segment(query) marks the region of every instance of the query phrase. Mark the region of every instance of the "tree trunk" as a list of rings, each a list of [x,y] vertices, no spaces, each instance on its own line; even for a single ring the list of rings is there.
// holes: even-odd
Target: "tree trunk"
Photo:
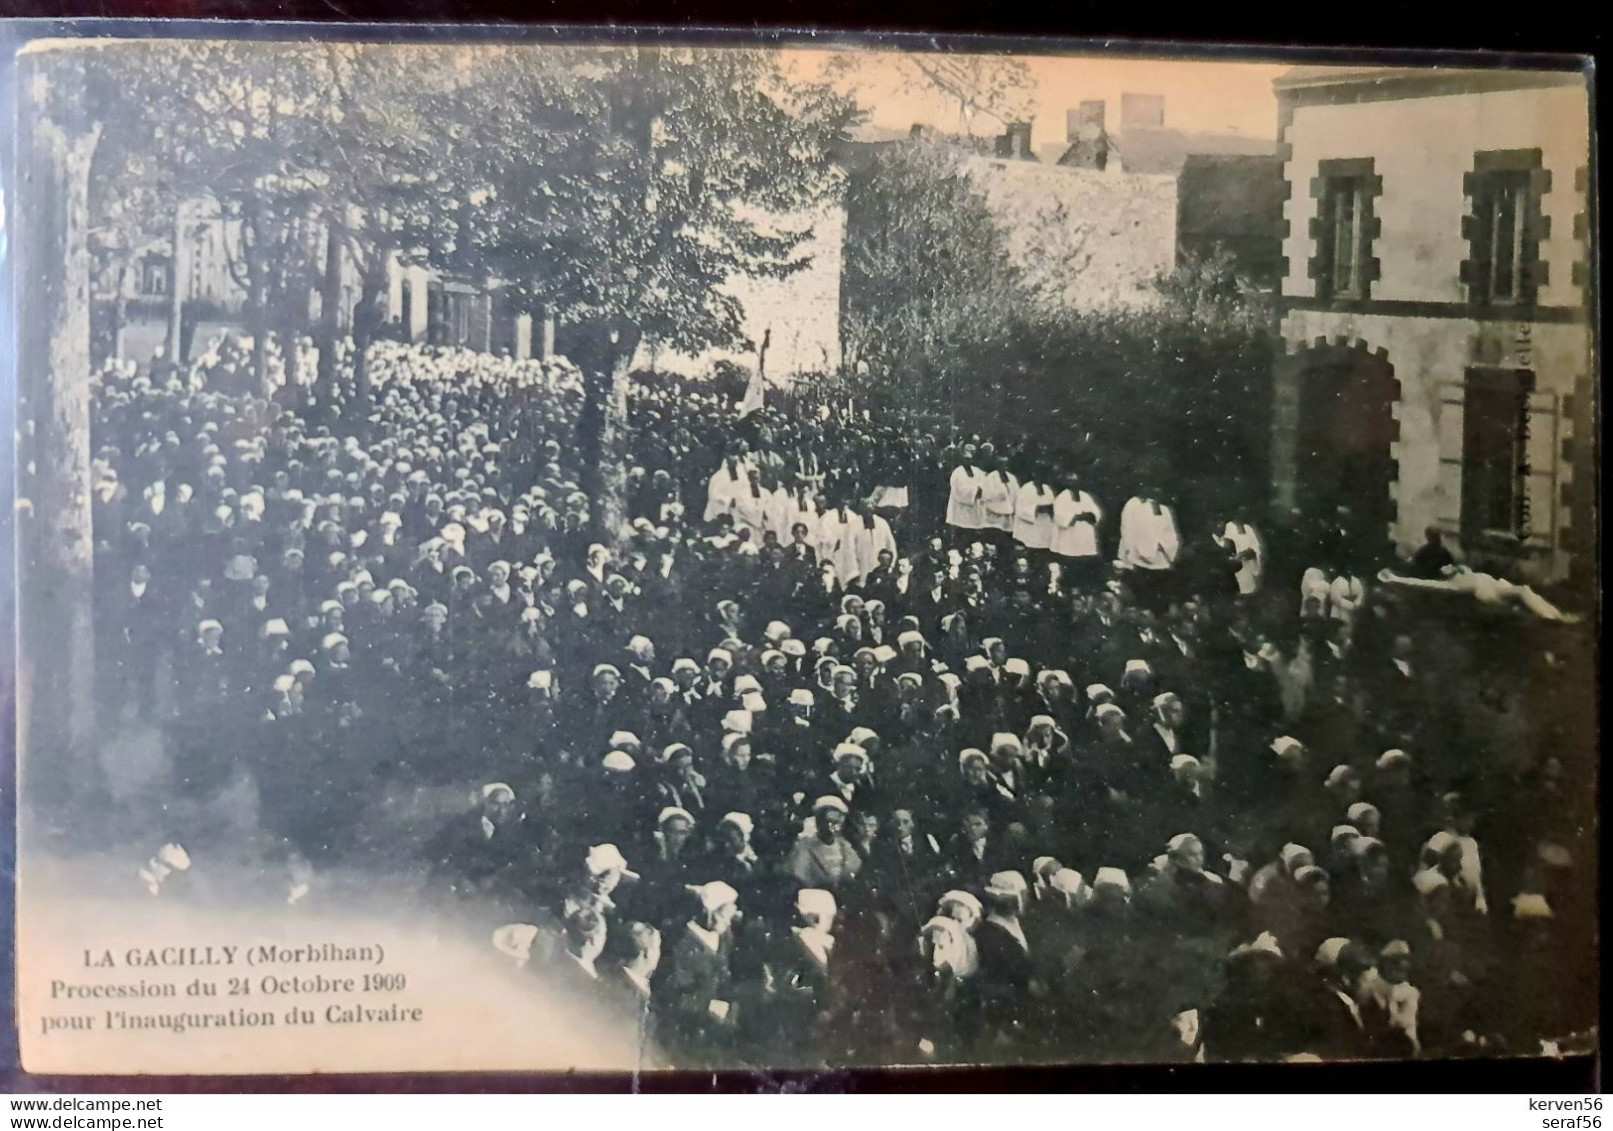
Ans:
[[[110,351],[112,357],[121,360],[124,355],[128,314],[127,307],[128,303],[126,290],[128,269],[126,264],[119,267],[116,276],[116,291],[114,296],[112,317],[113,321]]]
[[[321,312],[317,344],[319,353],[313,391],[315,400],[322,406],[333,404],[337,378],[337,345],[340,327],[340,311],[343,299],[342,288],[342,246],[340,233],[336,225],[330,223],[327,227],[324,271],[321,286]]]
[[[375,262],[380,265],[365,272],[358,301],[353,312],[352,323],[353,355],[353,393],[348,410],[354,417],[350,423],[350,430],[367,442],[372,393],[367,361],[367,352],[384,317],[381,307],[381,298],[386,288],[385,255],[379,253]]]
[[[252,338],[252,376],[257,394],[266,397],[273,396],[274,390],[269,380],[267,345],[269,320],[266,300],[261,285],[255,285],[249,298],[248,320]]]
[[[185,220],[186,203],[182,199],[174,204],[171,250],[169,269],[169,306],[165,348],[166,355],[171,364],[184,365],[183,314],[187,276],[184,266],[186,243]]]
[[[584,400],[576,431],[578,457],[584,486],[594,501],[592,520],[600,539],[613,544],[623,541],[626,513],[626,453],[624,448],[629,380],[632,363],[641,336],[635,327],[609,327],[604,322],[574,328],[568,340],[568,355],[583,370]]]
[[[610,365],[597,464],[598,489],[594,519],[602,534],[613,544],[621,544],[631,535],[627,512],[626,488],[627,482],[627,454],[625,447],[627,420],[627,394],[634,350],[629,349],[616,355]]]
[[[102,127],[84,116],[85,63],[78,53],[40,53],[19,59],[20,125],[18,223],[13,225],[18,269],[18,330],[19,416],[28,447],[18,473],[19,615],[20,668],[18,686],[19,744],[31,799],[94,801],[104,793],[104,778],[97,761],[93,605],[93,540],[90,471],[90,255],[87,243],[89,172]]]

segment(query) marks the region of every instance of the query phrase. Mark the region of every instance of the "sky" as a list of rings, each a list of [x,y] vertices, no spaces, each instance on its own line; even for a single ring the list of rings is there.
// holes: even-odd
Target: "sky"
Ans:
[[[1105,57],[1090,55],[1022,56],[1036,85],[1032,103],[1034,147],[1065,141],[1065,112],[1085,100],[1104,99],[1110,130],[1118,128],[1121,93],[1151,93],[1165,96],[1165,126],[1190,131],[1232,132],[1253,138],[1276,139],[1277,109],[1271,83],[1289,64]],[[958,128],[957,104],[903,82],[908,70],[895,57],[887,63],[872,52],[860,71],[859,99],[871,111],[870,124],[884,131],[904,132],[918,122],[952,131]],[[817,72],[830,59],[830,52],[807,49],[789,51],[794,63],[806,76]],[[1001,133],[1001,126],[993,119],[981,115],[973,126],[976,133]]]

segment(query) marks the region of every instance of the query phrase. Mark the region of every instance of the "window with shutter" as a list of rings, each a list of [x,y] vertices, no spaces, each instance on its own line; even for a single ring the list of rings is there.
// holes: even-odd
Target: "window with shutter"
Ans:
[[[1556,537],[1558,493],[1558,467],[1560,399],[1555,393],[1530,393],[1527,398],[1522,483],[1524,514],[1520,535],[1528,541],[1554,546]]]
[[[1467,371],[1461,412],[1460,527],[1464,544],[1498,548],[1519,543],[1530,530],[1531,424],[1538,424],[1552,434],[1547,443],[1554,443],[1554,416],[1537,421],[1532,414],[1534,375],[1526,370],[1475,368]]]
[[[1375,215],[1375,198],[1382,193],[1382,177],[1375,174],[1372,158],[1358,159],[1332,159],[1320,161],[1311,189],[1318,206],[1310,227],[1315,253],[1308,266],[1320,297],[1339,300],[1363,300],[1370,297],[1371,284],[1378,278],[1379,261],[1372,255],[1373,242],[1382,227]]]
[[[1469,245],[1469,257],[1461,266],[1461,280],[1467,285],[1470,302],[1478,306],[1515,306],[1535,303],[1539,288],[1546,282],[1546,266],[1540,255],[1540,243],[1548,235],[1549,223],[1543,212],[1542,196],[1550,187],[1550,174],[1541,168],[1542,156],[1540,150],[1513,150],[1476,153],[1474,170],[1463,178],[1469,208],[1463,219],[1463,234]]]

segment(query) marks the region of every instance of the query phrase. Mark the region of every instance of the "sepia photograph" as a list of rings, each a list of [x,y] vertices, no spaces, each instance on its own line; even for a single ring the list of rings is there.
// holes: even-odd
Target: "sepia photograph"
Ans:
[[[1591,74],[1576,56],[1535,67],[1108,48],[1090,43],[648,32],[407,36],[219,29],[23,41],[9,63],[16,138],[1,230],[15,329],[15,571],[4,591],[18,623],[15,998],[23,1070],[77,1075],[861,1069],[899,1067],[1437,1061],[1594,1055],[1599,1047],[1597,270]]]

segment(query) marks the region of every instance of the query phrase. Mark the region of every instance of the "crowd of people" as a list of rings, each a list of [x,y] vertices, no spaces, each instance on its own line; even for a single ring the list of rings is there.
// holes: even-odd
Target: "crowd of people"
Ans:
[[[1262,533],[1255,513],[1177,515],[1164,482],[1141,483],[1129,498],[1096,498],[1069,457],[990,436],[946,435],[850,410],[738,412],[727,398],[640,383],[613,440],[620,481],[577,463],[584,384],[570,365],[396,342],[371,347],[369,412],[341,403],[318,424],[227,379],[246,367],[241,343],[223,338],[188,365],[110,363],[94,382],[96,618],[104,718],[160,730],[184,792],[201,798],[244,771],[257,788],[259,823],[283,845],[298,886],[350,855],[367,812],[402,785],[463,788],[468,811],[416,846],[431,895],[500,923],[491,943],[512,962],[631,1020],[678,1066],[1085,1060],[1167,1061],[1529,1054],[1581,1027],[1577,977],[1595,960],[1581,759],[1587,738],[1550,698],[1570,649],[1538,635],[1573,630],[1492,616],[1477,637],[1452,627],[1467,610],[1424,610],[1399,579],[1440,580],[1456,568],[1436,536],[1409,562],[1392,561],[1341,512]],[[141,874],[153,893],[184,850],[170,845]]]

